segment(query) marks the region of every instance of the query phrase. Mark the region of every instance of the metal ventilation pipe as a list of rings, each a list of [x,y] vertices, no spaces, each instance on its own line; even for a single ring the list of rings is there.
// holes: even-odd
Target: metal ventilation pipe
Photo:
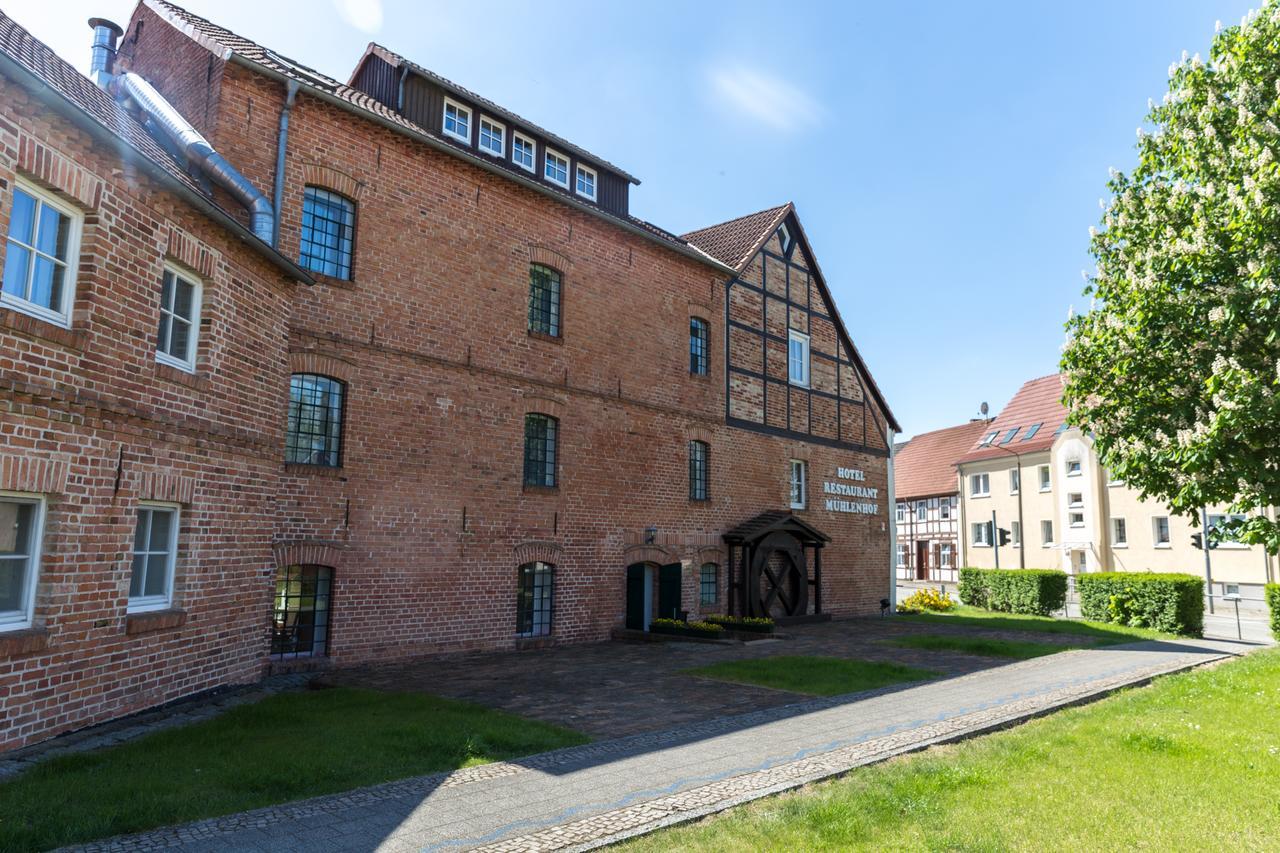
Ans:
[[[112,78],[118,40],[123,34],[122,28],[113,22],[103,18],[89,18],[88,24],[94,31],[89,77],[99,86],[106,89]]]

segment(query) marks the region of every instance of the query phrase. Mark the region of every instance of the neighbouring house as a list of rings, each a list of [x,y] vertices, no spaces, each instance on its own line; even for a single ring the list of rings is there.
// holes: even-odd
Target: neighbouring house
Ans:
[[[959,526],[960,508],[955,463],[984,433],[987,423],[984,419],[914,436],[896,450],[894,467],[896,502],[896,563],[898,580],[956,582],[960,553]]]
[[[619,629],[646,630],[653,617],[722,612],[804,619],[874,613],[892,585],[888,484],[896,421],[841,319],[794,206],[786,204],[679,236],[630,214],[631,175],[616,165],[376,44],[368,48],[345,85],[163,0],[143,0],[124,29],[95,19],[94,85],[5,16],[0,23],[0,227],[7,229],[1,331],[0,507],[10,531],[0,548],[0,748],[9,748],[212,688],[253,681],[269,670],[362,664],[431,653],[603,640]]]

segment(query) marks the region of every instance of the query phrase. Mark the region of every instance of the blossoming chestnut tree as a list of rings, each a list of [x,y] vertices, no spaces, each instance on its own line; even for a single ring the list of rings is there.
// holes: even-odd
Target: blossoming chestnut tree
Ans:
[[[1085,291],[1094,297],[1092,309],[1069,320],[1062,362],[1070,422],[1093,434],[1100,457],[1111,473],[1149,497],[1167,502],[1175,513],[1197,518],[1201,507],[1223,504],[1250,517],[1220,532],[1280,552],[1280,527],[1259,510],[1280,505],[1280,208],[1280,6],[1273,0],[1235,26],[1216,33],[1209,62],[1185,57],[1170,68],[1169,90],[1160,104],[1153,104],[1138,137],[1139,164],[1128,174],[1112,171],[1101,227],[1092,232],[1091,251],[1098,263]]]

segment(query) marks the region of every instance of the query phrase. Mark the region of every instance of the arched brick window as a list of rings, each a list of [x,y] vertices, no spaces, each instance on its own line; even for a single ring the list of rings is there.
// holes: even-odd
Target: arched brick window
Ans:
[[[350,279],[354,244],[355,202],[337,192],[318,186],[306,186],[304,191],[302,229],[300,239],[300,265],[309,270],[338,279]]]
[[[552,624],[554,581],[554,565],[542,562],[532,562],[520,566],[518,576],[517,621],[517,634],[522,637],[545,636],[551,634]]]
[[[716,563],[709,562],[701,564],[699,580],[700,594],[699,599],[702,606],[718,604],[718,592],[719,568]]]
[[[531,264],[529,268],[530,283],[528,313],[528,328],[530,332],[559,338],[561,332],[561,293],[562,281],[560,272],[541,264]]]
[[[318,374],[296,373],[291,376],[285,452],[287,463],[340,467],[345,393],[345,384],[334,378]]]
[[[557,419],[548,415],[537,413],[529,413],[525,418],[524,471],[523,481],[525,486],[552,488],[557,485],[558,425]]]
[[[709,366],[709,327],[707,321],[698,317],[691,317],[690,322],[690,373],[694,375],[707,375]]]
[[[692,439],[689,443],[689,499],[697,501],[704,501],[709,499],[709,446],[706,442]]]
[[[328,652],[332,579],[332,569],[324,566],[310,565],[292,565],[281,569],[277,576],[273,613],[271,655],[283,659],[309,656],[324,656]]]

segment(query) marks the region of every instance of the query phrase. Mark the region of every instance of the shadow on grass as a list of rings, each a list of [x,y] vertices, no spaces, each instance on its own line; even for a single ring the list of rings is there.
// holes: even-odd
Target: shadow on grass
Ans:
[[[733,660],[682,670],[688,674],[737,683],[742,683],[815,696],[834,696],[876,689],[909,682],[918,682],[940,677],[941,672],[892,663],[818,656],[776,656],[765,658]]]
[[[1093,645],[1092,640],[1081,643],[1047,643],[998,639],[974,636],[970,637],[951,634],[914,634],[883,641],[887,644],[901,647],[934,651],[947,651],[992,657],[1000,657],[1016,659],[1027,659]]]
[[[1069,635],[1092,640],[1087,645],[1108,645],[1146,640],[1169,639],[1174,638],[1155,630],[1079,620],[992,612],[962,605],[949,613],[897,614],[896,619],[937,627],[971,628],[1004,631],[1020,631],[1060,635]]]

